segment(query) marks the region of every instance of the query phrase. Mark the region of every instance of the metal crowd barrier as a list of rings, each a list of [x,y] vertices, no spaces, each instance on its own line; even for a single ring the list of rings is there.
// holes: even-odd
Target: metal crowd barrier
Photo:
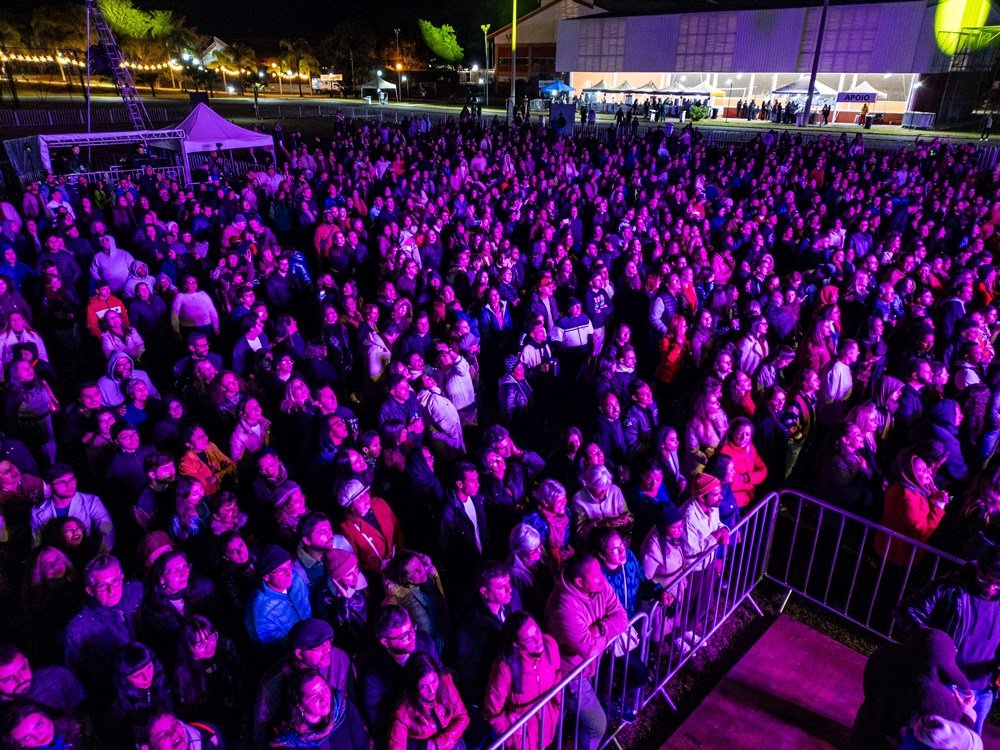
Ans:
[[[788,589],[781,611],[793,593],[840,616],[871,633],[891,639],[894,625],[892,611],[903,599],[939,576],[955,570],[964,564],[963,560],[828,503],[787,489],[779,493],[780,505],[766,578]],[[875,547],[876,535],[891,544],[901,564],[893,563]]]
[[[665,583],[665,588],[675,594],[676,600],[670,611],[658,604],[633,616],[626,632],[576,667],[493,742],[487,750],[499,750],[510,743],[526,750],[542,750],[527,743],[530,731],[535,738],[544,736],[546,706],[558,704],[558,725],[554,747],[559,750],[565,747],[590,749],[580,738],[580,705],[584,682],[589,680],[608,720],[609,729],[596,747],[603,748],[617,743],[616,736],[626,724],[621,719],[626,712],[641,710],[660,693],[673,706],[665,686],[745,601],[749,601],[758,614],[763,614],[751,596],[754,587],[764,578],[779,497],[773,493],[750,510],[732,531],[728,547],[714,546],[688,564]],[[645,684],[634,686],[625,681],[632,661],[638,658],[649,676]],[[635,645],[627,651],[622,647],[628,639]],[[592,668],[595,672],[592,678],[584,677]],[[615,657],[616,643],[618,650],[625,652]]]
[[[499,750],[509,744],[527,750],[543,750],[528,739],[544,736],[547,706],[558,705],[558,725],[554,748],[588,748],[580,739],[580,695],[588,679],[608,719],[608,730],[596,748],[618,745],[617,735],[626,724],[620,719],[627,710],[642,710],[659,694],[671,708],[676,708],[666,689],[677,674],[741,605],[748,601],[759,616],[764,614],[751,596],[757,584],[766,579],[788,589],[778,611],[783,611],[793,593],[880,637],[891,639],[893,630],[892,610],[906,597],[936,577],[958,569],[965,561],[835,506],[792,490],[772,493],[750,509],[732,531],[730,545],[709,549],[666,582],[665,588],[675,594],[676,602],[669,612],[659,604],[631,618],[630,630],[576,667],[492,743],[487,750]],[[649,674],[648,682],[638,687],[628,685],[623,678],[632,659],[639,659]],[[876,535],[892,546],[901,564],[894,564],[874,546]],[[633,647],[616,658],[614,649],[634,630]],[[593,678],[584,675],[593,670]]]

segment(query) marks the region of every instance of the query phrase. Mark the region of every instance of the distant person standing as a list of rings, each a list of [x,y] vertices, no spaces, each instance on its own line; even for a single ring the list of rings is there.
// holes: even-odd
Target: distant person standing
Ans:
[[[993,126],[993,117],[992,113],[988,113],[983,119],[980,139],[985,141],[989,139],[991,130]]]

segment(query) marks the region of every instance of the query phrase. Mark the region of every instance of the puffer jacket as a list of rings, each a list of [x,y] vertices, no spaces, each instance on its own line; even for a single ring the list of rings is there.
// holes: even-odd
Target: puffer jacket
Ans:
[[[968,620],[970,587],[975,586],[975,566],[971,563],[959,571],[936,579],[904,601],[894,612],[895,619],[903,631],[926,627],[942,630],[950,636],[953,642],[958,643],[966,639],[972,624]]]
[[[546,631],[553,636],[559,646],[563,673],[567,674],[588,658],[603,651],[610,640],[625,632],[628,625],[628,617],[613,589],[605,580],[596,595],[590,596],[581,591],[561,575],[547,603],[545,615]],[[596,671],[596,660],[585,672],[586,677],[592,676]]]
[[[521,686],[516,685],[509,665],[500,658],[494,663],[489,680],[483,711],[485,717],[497,734],[503,733],[531,708],[535,701],[551,689],[561,678],[559,647],[551,636],[544,635],[542,655],[536,658],[519,650],[516,655],[520,662]],[[517,750],[524,748],[545,748],[553,743],[558,725],[559,709],[558,701],[550,701],[527,725],[525,740],[522,744],[522,732],[517,732],[506,742],[505,747]],[[539,739],[540,731],[544,725],[544,735]]]
[[[308,589],[304,581],[298,576],[294,576],[292,584],[287,592],[282,594],[261,583],[246,605],[245,622],[249,635],[254,642],[264,646],[273,646],[282,643],[294,625],[299,621],[310,618],[312,613]]]
[[[630,618],[635,615],[640,600],[650,601],[662,591],[662,587],[647,578],[637,558],[631,550],[626,551],[626,561],[619,569],[612,571],[602,564],[602,572]]]
[[[433,739],[438,750],[451,750],[460,742],[463,734],[469,723],[469,717],[467,711],[450,674],[443,672],[440,676],[440,682],[435,702],[430,707],[414,706],[405,696],[397,708],[390,725],[388,749],[393,750],[407,750],[409,739],[424,740]]]

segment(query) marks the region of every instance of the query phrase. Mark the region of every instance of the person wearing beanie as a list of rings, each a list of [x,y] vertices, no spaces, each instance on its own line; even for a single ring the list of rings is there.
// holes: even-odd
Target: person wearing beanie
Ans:
[[[361,570],[378,576],[395,554],[405,548],[401,525],[395,515],[383,499],[371,496],[369,487],[356,479],[351,479],[343,484],[338,493],[337,499],[346,516],[340,525],[341,532],[357,551]]]
[[[312,616],[307,583],[294,572],[291,555],[284,549],[275,545],[268,545],[262,549],[257,559],[256,568],[261,580],[259,585],[246,604],[245,613],[245,623],[251,639],[264,654],[273,653],[285,640],[295,624]]]
[[[680,510],[684,520],[684,533],[681,539],[681,549],[685,558],[685,566],[692,566],[688,594],[695,597],[696,603],[689,613],[684,629],[694,631],[698,629],[699,622],[709,606],[714,583],[723,561],[711,553],[715,547],[728,545],[730,541],[730,530],[722,524],[719,514],[719,506],[722,500],[722,485],[719,479],[707,473],[700,473],[691,477],[688,485],[690,498]]]
[[[314,615],[328,622],[333,626],[337,645],[355,658],[369,646],[368,618],[369,614],[369,589],[364,574],[360,572],[357,558],[353,551],[334,548],[325,553],[323,559],[326,577],[313,591],[312,604]]]

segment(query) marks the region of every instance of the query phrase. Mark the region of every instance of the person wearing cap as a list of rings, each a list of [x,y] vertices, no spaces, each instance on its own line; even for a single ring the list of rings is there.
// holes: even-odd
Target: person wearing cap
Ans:
[[[333,691],[346,692],[351,681],[352,669],[350,659],[344,651],[333,645],[334,629],[326,622],[317,618],[307,618],[297,623],[289,632],[287,654],[268,667],[262,675],[258,684],[254,705],[252,735],[254,748],[265,748],[270,746],[271,732],[282,711],[288,684],[294,675],[309,670],[317,671]]]
[[[532,296],[528,311],[529,316],[540,316],[547,334],[552,329],[559,314],[555,298],[556,285],[550,275],[544,275],[538,283],[537,290]]]
[[[501,421],[521,439],[531,438],[534,428],[535,417],[533,389],[526,379],[525,365],[517,355],[508,355],[503,362],[504,375],[499,382],[499,396]]]
[[[730,542],[730,530],[720,521],[719,506],[722,501],[722,485],[719,479],[707,473],[693,475],[689,484],[690,498],[680,509],[684,519],[684,534],[680,542],[686,565],[691,567],[689,590],[696,602],[693,609],[686,614],[683,625],[684,631],[697,631],[703,616],[707,613],[716,576],[721,572],[724,560],[709,552],[720,546],[727,546]]]
[[[110,515],[101,499],[95,495],[77,491],[77,479],[73,468],[64,464],[56,464],[47,472],[46,482],[50,489],[51,495],[31,510],[31,529],[35,547],[39,545],[42,539],[42,530],[48,522],[54,519],[69,516],[77,519],[83,524],[87,535],[100,534],[107,550],[113,549],[115,542],[115,531]]]
[[[143,458],[143,468],[146,484],[132,506],[133,518],[140,529],[147,530],[155,521],[169,516],[176,504],[176,465],[172,456],[169,453],[154,451]]]
[[[975,695],[976,732],[981,734],[996,694],[995,678],[1000,667],[1000,628],[995,626],[1000,620],[1000,547],[990,546],[977,560],[952,573],[936,578],[925,587],[902,602],[894,613],[897,624],[903,632],[925,627],[939,628],[951,636],[958,650],[956,661],[969,682],[969,687]]]
[[[312,616],[307,583],[294,573],[291,555],[284,549],[275,545],[268,545],[262,549],[257,558],[256,569],[260,579],[258,587],[247,602],[245,609],[245,625],[252,641],[266,654],[271,653],[282,644],[295,624]]]
[[[370,646],[369,616],[369,587],[364,575],[361,571],[354,551],[335,548],[324,553],[323,560],[326,575],[324,580],[314,589],[312,597],[313,614],[334,626],[336,644],[354,658]]]
[[[677,575],[683,568],[686,562],[681,543],[685,533],[684,518],[680,510],[670,502],[658,505],[654,524],[642,542],[638,554],[645,577],[654,583],[663,586],[665,595],[663,600],[666,614],[662,634],[665,635],[671,632],[676,621],[676,613],[682,610],[682,599],[687,587],[687,578],[678,579]]]
[[[345,513],[345,518],[340,524],[340,530],[356,551],[361,570],[379,576],[394,555],[405,548],[402,529],[397,518],[386,502],[380,498],[371,496],[369,486],[355,478],[343,483],[337,494],[338,503]]]
[[[569,353],[571,358],[567,362],[566,372],[572,371],[575,376],[579,368],[594,349],[594,327],[589,317],[583,313],[583,304],[577,297],[570,297],[567,303],[566,314],[559,317],[555,322],[551,331],[551,341],[565,353]]]
[[[236,214],[233,218],[232,222],[223,228],[220,240],[220,244],[223,249],[227,249],[241,241],[243,234],[247,227],[247,221],[245,215],[241,214]]]

